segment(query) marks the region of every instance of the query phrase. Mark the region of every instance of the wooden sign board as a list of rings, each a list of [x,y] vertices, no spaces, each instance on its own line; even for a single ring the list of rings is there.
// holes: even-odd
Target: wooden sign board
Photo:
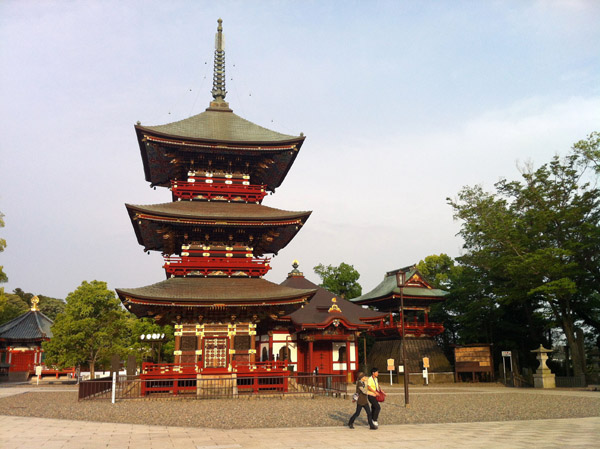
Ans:
[[[387,367],[388,371],[393,371],[395,366],[395,360],[393,359],[387,359]]]
[[[429,358],[427,357],[423,357],[423,368],[428,368],[430,367]]]
[[[475,373],[489,373],[490,377],[493,378],[493,365],[491,349],[491,345],[472,345],[470,346],[458,346],[454,348],[455,360],[455,381],[458,377],[458,373],[465,372],[469,372],[473,374],[473,379],[475,379]]]

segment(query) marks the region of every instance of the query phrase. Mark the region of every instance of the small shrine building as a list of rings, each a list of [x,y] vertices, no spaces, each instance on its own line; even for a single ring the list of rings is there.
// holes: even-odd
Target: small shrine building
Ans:
[[[386,273],[382,282],[369,292],[359,297],[351,299],[354,304],[366,305],[387,315],[378,324],[369,329],[369,333],[375,337],[376,341],[369,355],[368,363],[382,371],[387,370],[387,359],[394,359],[397,366],[402,360],[402,345],[406,344],[407,361],[406,368],[409,373],[420,373],[422,369],[422,359],[427,356],[430,364],[429,371],[433,373],[451,373],[452,369],[448,360],[433,338],[444,331],[443,323],[429,321],[430,306],[444,301],[448,292],[433,287],[413,265]],[[404,303],[404,317],[400,311],[402,298]],[[398,277],[404,277],[404,284],[399,286]],[[401,340],[404,326],[405,343]]]
[[[358,337],[360,333],[367,330],[385,318],[387,314],[359,306],[311,282],[298,269],[298,262],[294,260],[293,269],[280,285],[300,289],[316,290],[315,294],[309,302],[290,314],[280,319],[281,326],[271,332],[273,342],[269,341],[269,346],[273,347],[274,342],[292,344],[293,350],[290,354],[291,360],[297,363],[298,370],[302,372],[317,372],[321,374],[344,374],[349,382],[354,382],[359,367],[358,352]],[[266,346],[262,345],[263,351],[266,354]]]
[[[42,342],[52,339],[51,327],[54,322],[41,312],[38,306],[39,302],[38,296],[34,296],[31,301],[32,305],[30,310],[8,322],[0,325],[0,375],[13,377],[14,373],[22,373],[22,377],[26,378],[35,372],[35,367],[43,363],[43,355]]]

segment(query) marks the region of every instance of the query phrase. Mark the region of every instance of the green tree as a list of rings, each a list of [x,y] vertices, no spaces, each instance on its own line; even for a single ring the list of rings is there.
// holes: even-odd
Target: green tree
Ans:
[[[4,288],[0,286],[0,325],[4,322],[8,321],[13,318],[5,318],[11,315],[11,312],[7,308],[8,299],[6,297],[4,293]],[[3,270],[3,266],[0,265],[0,283],[7,282],[8,278]],[[6,242],[4,238],[0,238],[0,253],[3,252],[6,246]],[[0,212],[0,228],[4,227],[4,221],[3,219],[4,215]]]
[[[65,310],[65,304],[64,300],[50,297],[41,294],[37,294],[39,301],[38,306],[41,312],[45,314],[49,318],[54,321],[57,315]],[[31,304],[31,300],[35,295],[32,293],[26,292],[19,288],[13,290],[14,294],[20,297],[24,303],[30,306]]]
[[[165,362],[172,362],[174,349],[174,330],[172,326],[168,325],[161,326],[151,319],[147,318],[139,319],[130,313],[128,320],[128,335],[126,352],[135,354],[138,363],[149,360]],[[149,334],[165,334],[165,340],[159,344],[140,339],[140,335],[146,335]]]
[[[52,329],[53,337],[50,341],[43,343],[47,363],[62,367],[88,364],[93,377],[96,364],[108,360],[112,353],[123,353],[128,334],[127,321],[128,314],[122,308],[113,291],[108,290],[105,282],[95,281],[88,282],[84,281],[77,289],[69,294],[66,299],[66,306],[64,312],[58,315]]]
[[[4,272],[3,270],[3,266],[0,266],[0,283],[4,283],[8,281],[8,277],[7,276]],[[3,252],[6,246],[6,242],[4,238],[0,238],[0,253]],[[3,219],[4,215],[0,212],[0,228],[2,228],[6,225]],[[4,288],[0,288],[0,294],[4,292]]]
[[[448,289],[451,285],[451,278],[459,268],[455,265],[455,261],[451,257],[443,253],[438,255],[431,255],[420,261],[416,266],[419,272],[430,282],[433,287],[440,289]]]
[[[581,375],[585,366],[575,333],[584,313],[588,313],[592,321],[598,315],[590,301],[598,291],[600,281],[600,190],[585,179],[590,164],[580,148],[587,148],[591,154],[598,150],[598,142],[593,133],[585,143],[578,142],[566,158],[561,159],[557,156],[536,170],[523,171],[521,181],[502,180],[495,184],[495,193],[485,192],[480,186],[463,187],[456,200],[447,199],[455,213],[455,218],[462,220],[460,234],[463,238],[466,252],[458,261],[480,275],[486,286],[485,295],[492,309],[503,306],[505,312],[510,306],[531,321],[541,314],[549,315],[562,329],[572,356],[574,375]],[[532,348],[539,342],[531,341]]]
[[[362,288],[358,281],[360,275],[356,269],[352,266],[342,262],[339,266],[337,266],[319,264],[313,268],[314,272],[321,278],[321,282],[320,286],[328,290],[333,293],[340,295],[347,299],[358,297],[362,294]]]
[[[0,294],[0,324],[7,322],[23,314],[29,310],[29,305],[25,302],[18,295],[12,294]]]

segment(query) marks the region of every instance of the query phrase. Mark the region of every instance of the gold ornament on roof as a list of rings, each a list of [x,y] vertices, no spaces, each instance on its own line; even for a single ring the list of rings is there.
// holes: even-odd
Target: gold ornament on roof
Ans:
[[[31,307],[31,311],[38,311],[40,310],[38,306],[39,302],[39,298],[36,296],[34,296],[31,300],[32,305]]]
[[[336,303],[337,301],[336,297],[331,298],[332,306],[328,309],[328,313],[335,312],[340,312],[341,314],[341,310],[339,307]]]

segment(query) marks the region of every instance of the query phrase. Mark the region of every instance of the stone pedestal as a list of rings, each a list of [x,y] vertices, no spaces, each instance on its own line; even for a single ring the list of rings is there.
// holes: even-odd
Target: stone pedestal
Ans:
[[[554,351],[549,349],[545,349],[541,344],[538,349],[530,351],[533,353],[536,353],[540,364],[533,376],[534,380],[534,388],[556,388],[555,379],[555,375],[551,372],[546,363],[548,358],[547,354]]]

